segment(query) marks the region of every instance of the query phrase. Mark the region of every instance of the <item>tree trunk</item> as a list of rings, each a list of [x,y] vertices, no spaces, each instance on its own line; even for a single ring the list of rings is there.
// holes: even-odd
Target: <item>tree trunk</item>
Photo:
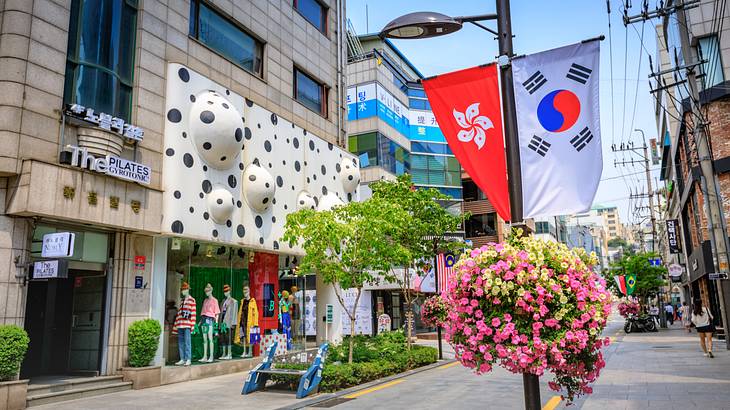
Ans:
[[[413,326],[414,316],[412,308],[412,304],[408,303],[406,308],[407,334],[407,349],[411,351],[412,341],[411,336],[413,333]]]
[[[353,315],[350,319],[351,326],[350,333],[349,350],[348,363],[353,363],[353,350],[354,346],[355,326],[355,322],[354,313]]]

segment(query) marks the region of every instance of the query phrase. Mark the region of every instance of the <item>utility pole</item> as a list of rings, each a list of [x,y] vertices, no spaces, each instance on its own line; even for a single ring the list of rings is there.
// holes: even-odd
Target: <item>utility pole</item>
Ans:
[[[656,252],[656,219],[654,209],[654,192],[652,186],[648,148],[643,130],[639,129],[634,130],[642,133],[643,147],[643,154],[645,166],[645,172],[646,176],[648,193],[649,197],[649,207],[650,217],[652,228],[652,252]]]
[[[704,198],[711,244],[713,249],[715,272],[720,273],[727,273],[729,269],[728,262],[728,238],[725,226],[722,205],[718,195],[718,186],[712,163],[712,155],[706,131],[706,123],[701,115],[697,115],[694,132],[698,157],[702,176],[700,183]],[[691,51],[690,37],[687,28],[687,20],[684,8],[678,8],[676,12],[683,59],[687,62],[695,61]],[[726,295],[730,294],[730,283],[726,280],[720,280],[716,282],[720,305],[721,313],[725,335],[726,348],[730,350],[730,343],[728,343],[728,333],[730,329],[730,320],[728,313]],[[693,111],[700,102],[700,98],[695,71],[692,67],[686,71],[687,77],[687,83],[690,93]]]

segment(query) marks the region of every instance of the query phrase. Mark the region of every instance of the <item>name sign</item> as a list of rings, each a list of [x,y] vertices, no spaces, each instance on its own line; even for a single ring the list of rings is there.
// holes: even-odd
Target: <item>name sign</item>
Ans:
[[[677,229],[678,230],[678,219],[667,219],[666,222],[667,232],[668,238],[668,242],[670,253],[675,254],[680,253],[681,251],[679,244]]]
[[[103,158],[97,158],[90,154],[86,148],[68,145],[67,148],[71,150],[71,154],[70,165],[77,167],[89,169],[89,170],[102,173],[122,179],[143,184],[150,184],[151,167],[131,161],[112,155],[107,155]]]
[[[34,262],[32,279],[41,279],[64,278],[68,278],[68,265],[66,260],[47,260],[43,261]]]
[[[144,137],[144,131],[140,128],[134,125],[127,123],[123,119],[103,113],[95,113],[95,110],[78,104],[67,104],[64,114],[68,116],[85,123],[94,125],[105,130],[116,132],[126,138],[136,141],[142,141]]]
[[[50,258],[57,257],[64,258],[73,256],[75,236],[75,233],[65,232],[58,233],[44,234],[42,242],[42,249],[41,253],[43,258]]]

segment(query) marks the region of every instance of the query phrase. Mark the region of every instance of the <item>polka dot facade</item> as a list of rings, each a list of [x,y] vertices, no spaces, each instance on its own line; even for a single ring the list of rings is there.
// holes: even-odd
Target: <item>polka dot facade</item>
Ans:
[[[300,249],[291,249],[281,238],[287,214],[303,208],[315,209],[329,207],[359,198],[358,186],[350,181],[343,165],[347,159],[356,171],[356,159],[350,154],[239,95],[179,64],[168,64],[168,75],[163,157],[163,231],[167,234],[244,246],[256,249],[286,253],[300,253]],[[353,175],[353,180],[359,179],[359,173]]]
[[[344,189],[347,193],[351,193],[355,191],[359,185],[360,181],[360,172],[359,167],[355,165],[353,161],[349,158],[343,158],[339,165],[340,173],[339,171],[340,180]]]

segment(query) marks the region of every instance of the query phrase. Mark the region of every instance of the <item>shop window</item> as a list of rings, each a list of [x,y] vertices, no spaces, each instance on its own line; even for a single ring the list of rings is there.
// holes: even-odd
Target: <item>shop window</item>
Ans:
[[[464,201],[486,200],[486,195],[478,187],[472,180],[468,180],[462,183]]]
[[[215,10],[205,2],[200,0],[191,0],[189,34],[194,38],[247,71],[262,78],[262,67],[263,43],[244,30],[239,25]]]
[[[310,23],[315,26],[318,30],[324,34],[327,34],[327,9],[323,4],[316,0],[294,0],[294,8]]]
[[[465,225],[466,237],[470,238],[488,236],[497,236],[496,213],[488,213],[486,214],[471,215],[469,219],[467,220]]]
[[[108,1],[72,0],[71,7],[64,93],[64,104],[78,104],[92,108],[97,112],[101,112],[130,121],[131,113],[137,13],[137,0],[112,0]]]
[[[431,110],[430,104],[428,100],[422,99],[410,98],[409,101],[409,108],[413,109],[424,110]]]
[[[318,113],[323,116],[326,116],[327,109],[326,106],[326,87],[321,83],[311,77],[295,67],[294,72],[294,95],[296,100],[309,109]]]
[[[461,187],[461,170],[459,162],[455,157],[430,155],[421,155],[411,154],[410,159],[413,177],[415,183],[429,185]]]

